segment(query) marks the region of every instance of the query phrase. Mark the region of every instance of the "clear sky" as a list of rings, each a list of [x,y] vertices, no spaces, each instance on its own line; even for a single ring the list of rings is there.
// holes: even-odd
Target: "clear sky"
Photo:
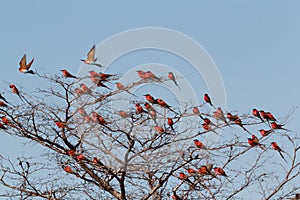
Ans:
[[[203,46],[216,64],[221,74],[226,91],[228,109],[248,113],[255,107],[271,111],[280,118],[285,116],[294,107],[299,106],[300,102],[299,86],[300,82],[300,44],[299,1],[282,1],[276,0],[258,1],[190,1],[186,2],[176,1],[119,1],[41,1],[37,0],[19,1],[1,1],[0,23],[1,27],[0,41],[1,59],[0,88],[6,96],[7,90],[7,82],[12,82],[18,85],[25,83],[25,88],[39,83],[33,76],[29,81],[28,77],[18,72],[18,63],[23,54],[27,53],[28,59],[35,58],[35,62],[33,66],[36,70],[43,69],[52,73],[60,73],[59,69],[66,68],[76,74],[81,64],[80,59],[84,57],[93,44],[98,44],[114,34],[134,28],[149,27],[159,27],[172,29],[186,34]],[[17,147],[10,145],[17,139],[0,136],[0,153],[13,155]],[[290,129],[298,131],[299,110],[298,108],[286,126]],[[157,60],[145,59],[142,53],[135,56],[142,56],[132,63],[132,67],[147,62],[157,62]],[[202,86],[199,96],[207,91]],[[156,59],[160,56],[150,54]],[[176,70],[183,70],[177,65]],[[192,75],[185,71],[186,76]]]

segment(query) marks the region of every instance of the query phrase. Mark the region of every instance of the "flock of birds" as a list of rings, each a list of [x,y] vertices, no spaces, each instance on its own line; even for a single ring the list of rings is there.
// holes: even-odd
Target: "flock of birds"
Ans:
[[[227,125],[233,123],[239,126],[249,134],[252,136],[248,140],[248,144],[252,147],[257,147],[265,149],[265,146],[259,142],[259,140],[255,135],[250,133],[244,126],[239,116],[228,113],[225,115],[220,107],[216,108],[213,104],[208,94],[204,94],[203,100],[213,108],[216,109],[212,117],[219,121],[223,121]],[[147,113],[152,119],[156,120],[156,111],[152,106],[156,104],[176,114],[179,114],[161,98],[155,98],[149,94],[144,94],[146,102],[143,107],[140,103],[135,103],[135,110],[136,114]],[[286,130],[282,124],[278,124],[276,119],[270,112],[260,111],[254,108],[252,111],[252,115],[270,126],[270,130],[260,129],[259,131],[262,137],[269,135],[277,129],[281,129]],[[223,168],[219,167],[206,166],[202,166],[197,170],[190,168],[187,169],[187,174],[180,172],[178,178],[191,184],[189,177],[197,174],[214,176],[218,175],[228,177]],[[113,74],[98,73],[94,71],[89,71],[90,75],[89,77],[92,82],[98,86],[108,88],[105,84]],[[85,120],[92,120],[102,125],[110,124],[105,119],[96,112],[92,112],[89,116],[83,108],[78,110],[80,115],[84,117]],[[202,116],[198,107],[194,107],[192,110],[194,114],[199,116],[203,122],[202,126],[205,131],[210,131],[214,132],[213,126],[215,126],[209,118]],[[30,69],[35,59],[32,59],[27,65],[26,58],[26,53],[21,59],[19,65],[20,66],[19,71],[25,74],[35,74],[35,72]],[[87,54],[87,58],[80,60],[88,65],[94,65],[99,67],[103,67],[101,64],[97,63],[97,58],[95,58],[95,44]],[[150,71],[137,70],[137,75],[144,80],[151,80],[157,82],[161,82],[160,78]],[[93,93],[91,89],[83,83],[81,83],[79,88],[74,89],[77,95],[89,94]],[[7,126],[12,124],[6,116],[2,116],[2,123],[0,123],[0,129],[7,129]],[[71,150],[66,153],[70,156],[76,156],[76,160],[86,160],[87,158],[83,154],[76,155],[75,150]],[[276,142],[272,142],[271,146],[274,150],[278,151],[280,155],[284,160],[283,151]],[[63,76],[67,78],[78,78],[65,69],[61,70]],[[0,107],[8,107],[8,101],[0,94]],[[205,149],[205,145],[197,139],[193,141],[196,148]],[[132,95],[122,83],[118,82],[116,84],[116,88],[127,92]],[[166,133],[166,130],[161,126],[157,125],[154,127],[156,132],[161,134]],[[180,88],[173,73],[169,72],[167,77],[174,82],[177,87]],[[19,96],[21,95],[18,89],[14,84],[10,84],[11,91]],[[66,122],[59,121],[55,121],[58,128],[67,128]],[[124,111],[119,111],[119,115],[124,118],[132,117],[132,115]],[[167,118],[167,123],[174,132],[174,122],[172,118]],[[76,174],[69,165],[63,169],[68,173]],[[100,162],[97,158],[93,158],[93,164],[99,164]],[[173,190],[173,199],[180,199]]]

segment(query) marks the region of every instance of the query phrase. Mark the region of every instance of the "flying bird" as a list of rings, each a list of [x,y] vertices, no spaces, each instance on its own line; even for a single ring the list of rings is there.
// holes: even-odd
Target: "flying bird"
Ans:
[[[19,64],[20,67],[19,70],[21,73],[26,73],[24,74],[28,73],[33,74],[35,73],[31,70],[29,70],[34,60],[33,58],[27,65],[26,62],[26,54],[24,54],[24,55],[20,61]]]
[[[95,59],[95,45],[93,45],[89,52],[88,51],[87,58],[85,59],[81,59],[81,61],[85,63],[85,64],[98,66],[99,67],[105,67],[100,64],[96,63],[97,59],[96,57]]]
[[[67,71],[67,70],[64,69],[62,70],[61,71],[64,77],[69,78],[78,78]]]

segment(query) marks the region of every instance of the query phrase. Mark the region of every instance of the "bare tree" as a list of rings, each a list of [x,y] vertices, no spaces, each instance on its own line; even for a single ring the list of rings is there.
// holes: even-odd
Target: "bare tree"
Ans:
[[[38,159],[25,155],[16,162],[1,154],[1,184],[7,188],[7,193],[1,193],[2,197],[14,199],[31,199],[35,198],[54,199],[156,199],[240,199],[244,196],[251,196],[255,199],[286,199],[299,191],[300,187],[297,181],[300,171],[299,148],[299,138],[295,132],[285,129],[266,112],[259,112],[253,115],[248,113],[230,113],[216,107],[206,99],[200,106],[181,102],[181,108],[169,106],[164,100],[165,96],[145,99],[130,103],[128,110],[118,110],[112,107],[112,101],[118,103],[124,93],[132,94],[130,90],[144,83],[164,83],[171,80],[149,74],[141,76],[141,80],[123,87],[120,82],[116,89],[110,88],[112,83],[118,83],[118,75],[107,76],[95,72],[85,77],[62,77],[57,75],[41,74],[36,73],[40,80],[50,84],[50,88],[36,88],[35,93],[28,93],[11,84],[12,93],[7,99],[18,98],[18,103],[10,104],[2,102],[0,110],[2,115],[1,129],[4,133],[20,137],[43,146],[42,159]],[[276,147],[272,142],[278,142],[282,149]],[[197,112],[198,108],[208,112]],[[282,117],[282,122],[288,119]],[[212,139],[206,139],[210,135]]]

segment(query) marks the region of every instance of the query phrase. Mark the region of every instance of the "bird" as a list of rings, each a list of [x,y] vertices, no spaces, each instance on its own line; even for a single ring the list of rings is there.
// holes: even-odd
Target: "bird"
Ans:
[[[64,171],[68,173],[74,173],[71,167],[69,166],[65,166]]]
[[[291,131],[289,129],[283,128],[284,124],[277,124],[276,122],[272,122],[271,124],[271,128],[274,129],[280,129],[288,131]]]
[[[192,168],[188,168],[187,171],[189,175],[194,175],[198,172],[196,170]]]
[[[123,118],[128,118],[132,116],[126,112],[122,110],[121,110],[117,113]]]
[[[133,96],[137,97],[138,98],[136,95],[128,91],[128,89],[126,89],[126,87],[120,82],[116,82],[118,83],[115,83],[118,90],[124,91]]]
[[[180,89],[181,89],[177,82],[173,73],[172,72],[168,72],[168,78],[173,81],[176,86]]]
[[[201,149],[205,148],[205,147],[202,142],[201,143],[198,139],[194,139],[193,141],[196,147]]]
[[[225,172],[223,168],[219,167],[217,167],[213,168],[213,169],[216,175],[219,175],[227,177],[228,176]]]
[[[5,103],[1,101],[0,102],[0,107],[7,107],[9,106]]]
[[[261,116],[259,111],[255,108],[253,108],[252,111],[252,115],[258,118],[263,122],[264,122],[264,121]]]
[[[20,68],[19,69],[20,72],[26,74],[26,73],[33,74],[35,73],[31,70],[29,70],[34,60],[34,57],[27,65],[26,62],[26,54],[24,54],[24,55],[21,59],[19,63]]]
[[[278,145],[276,142],[272,142],[271,145],[272,149],[273,149],[279,152],[280,156],[287,162],[282,153],[284,152]]]
[[[166,133],[164,128],[160,126],[157,125],[154,127],[156,131],[157,132],[161,134]]]
[[[171,107],[172,106],[170,106],[163,100],[159,98],[157,99],[156,100],[156,101],[160,106],[168,109],[176,114],[178,113],[174,111]]]
[[[95,45],[93,45],[89,52],[88,51],[87,58],[85,59],[81,59],[81,61],[85,63],[85,64],[98,66],[99,67],[105,67],[100,64],[96,63],[97,59],[96,57],[95,59]]]
[[[154,98],[154,97],[149,94],[146,94],[144,95],[147,101],[153,104],[158,104],[157,100],[155,99]]]
[[[99,82],[100,78],[99,74],[96,72],[92,70],[90,71],[89,72],[90,76],[89,77],[92,83],[97,84]]]
[[[214,116],[215,119],[224,121],[227,125],[229,123],[227,122],[223,112],[221,108],[219,106],[215,112],[213,112]]]
[[[189,179],[187,175],[182,172],[180,172],[179,175],[179,179],[183,180],[181,181],[186,181],[190,184],[193,184]]]
[[[244,130],[248,133],[251,134],[248,130],[244,127],[242,122],[238,115],[232,115],[231,113],[227,113],[226,117],[228,118],[226,119],[230,119],[229,120],[234,122],[234,123],[238,125]]]
[[[145,72],[143,70],[139,70],[137,71],[136,71],[138,75],[141,79],[146,79]]]
[[[144,73],[144,78],[146,79],[150,79],[154,81],[158,81],[161,82],[160,78],[157,77],[153,72],[149,71],[148,71]]]
[[[12,92],[18,95],[19,97],[20,95],[19,90],[17,88],[14,84],[10,84],[9,86],[12,90]]]
[[[91,111],[92,119],[93,121],[98,123],[102,125],[111,124],[112,124],[112,122],[108,122],[101,116],[97,113],[93,111],[92,113]]]
[[[6,125],[10,124],[10,120],[5,116],[2,116],[1,118],[2,122]]]
[[[265,116],[267,120],[272,121],[277,121],[275,117],[269,112],[265,112]]]
[[[111,90],[109,87],[104,84],[102,80],[99,80],[97,84],[98,87],[103,87],[108,89]]]
[[[136,111],[136,113],[140,114],[143,113],[149,113],[145,110],[144,110],[142,106],[138,103],[136,103],[135,105]]]
[[[58,128],[66,128],[67,127],[66,122],[59,121],[55,121],[55,125],[56,124]]]
[[[77,79],[77,77],[68,72],[68,71],[64,69],[59,71],[63,72],[62,73],[64,77],[69,78],[73,78]]]
[[[108,81],[108,77],[109,78],[117,75],[111,74],[107,74],[100,72],[99,75],[101,81]]]
[[[84,83],[81,83],[80,85],[80,89],[83,94],[92,94],[92,90],[87,87]]]
[[[2,95],[1,93],[0,96],[0,100],[1,98],[4,102],[9,103]]]
[[[264,150],[264,148],[262,144],[260,144],[258,138],[254,135],[252,135],[252,138],[248,138],[248,144],[252,147],[258,146],[262,149]]]
[[[82,154],[80,154],[76,156],[76,159],[79,161],[86,160],[85,156]]]
[[[198,107],[193,107],[192,111],[193,111],[194,114],[199,115],[200,113],[200,111]]]
[[[268,130],[260,129],[259,131],[262,137],[264,137],[268,135],[273,132],[273,129]]]
[[[172,119],[173,118],[167,118],[167,122],[170,127],[174,132],[175,130],[173,127],[174,123]]]
[[[204,165],[202,166],[198,169],[199,174],[202,175],[213,175],[210,170],[209,168],[208,170],[208,167]]]
[[[207,104],[208,103],[213,107],[214,107],[208,94],[206,92],[204,95],[204,100]]]

